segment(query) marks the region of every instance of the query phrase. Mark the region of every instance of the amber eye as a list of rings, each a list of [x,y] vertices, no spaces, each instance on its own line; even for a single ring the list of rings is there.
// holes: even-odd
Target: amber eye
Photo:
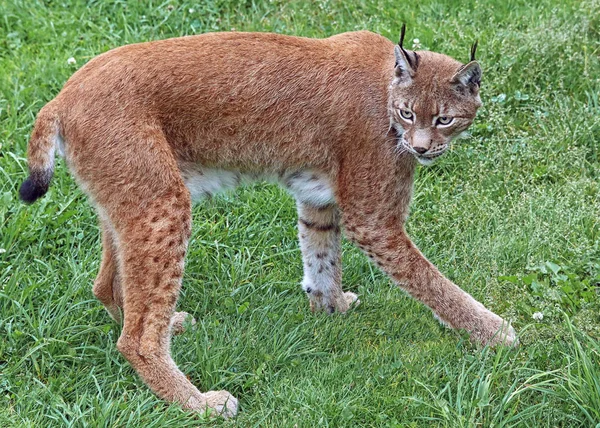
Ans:
[[[454,118],[449,116],[439,116],[437,120],[437,124],[440,125],[444,126],[448,125],[453,122]]]
[[[414,115],[413,115],[412,111],[411,111],[407,109],[400,109],[400,114],[402,118],[409,121],[413,120]]]

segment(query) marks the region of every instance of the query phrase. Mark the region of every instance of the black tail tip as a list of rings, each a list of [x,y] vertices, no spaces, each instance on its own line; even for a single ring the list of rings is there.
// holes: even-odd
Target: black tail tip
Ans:
[[[34,178],[35,177],[30,176],[23,182],[19,190],[19,196],[22,201],[28,204],[30,204],[36,201],[46,193],[48,189],[48,183],[42,183]]]

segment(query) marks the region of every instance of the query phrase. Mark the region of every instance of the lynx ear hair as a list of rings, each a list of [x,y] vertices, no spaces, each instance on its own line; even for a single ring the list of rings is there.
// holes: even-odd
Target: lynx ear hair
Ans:
[[[472,46],[471,48],[471,52],[470,61],[476,61],[475,56],[475,55],[477,48],[478,44],[478,40],[476,40]]]
[[[471,48],[470,62],[459,69],[455,74],[451,80],[453,83],[462,85],[470,89],[474,92],[478,90],[480,86],[482,73],[481,68],[475,57],[476,50],[478,45],[478,41],[475,41]]]
[[[412,51],[408,51],[403,48],[403,44],[406,28],[406,24],[404,23],[401,29],[400,41],[394,50],[395,56],[395,74],[398,79],[403,80],[407,78],[412,78],[414,75],[418,64],[419,58],[416,52]]]

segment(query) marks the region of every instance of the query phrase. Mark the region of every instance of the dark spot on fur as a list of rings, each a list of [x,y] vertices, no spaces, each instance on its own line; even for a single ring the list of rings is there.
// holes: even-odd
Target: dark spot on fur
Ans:
[[[307,294],[312,292],[312,288],[311,287],[307,287],[305,291]]]
[[[303,175],[302,171],[295,171],[289,175],[287,179],[289,180],[293,180],[302,177]]]
[[[335,204],[327,204],[325,205],[313,206],[314,209],[321,212],[329,210],[334,208],[335,206]]]
[[[320,275],[323,271],[323,266],[320,266],[318,270],[318,272]]]
[[[306,228],[310,229],[315,230],[318,232],[329,232],[339,230],[339,226],[338,225],[334,223],[328,224],[318,224],[305,220],[301,218],[299,220]]]
[[[160,262],[159,261],[159,257],[157,256],[156,256],[153,258],[153,262],[156,263]]]
[[[322,232],[334,231],[340,227],[337,224],[333,223],[325,225],[321,225],[308,221],[304,219],[300,218],[299,222],[307,228],[317,231]]]
[[[318,252],[320,253],[316,253],[316,257],[317,259],[321,259],[325,257],[327,254],[328,253]]]
[[[327,310],[329,314],[333,314],[335,311],[335,310],[334,306],[330,305],[327,308]]]

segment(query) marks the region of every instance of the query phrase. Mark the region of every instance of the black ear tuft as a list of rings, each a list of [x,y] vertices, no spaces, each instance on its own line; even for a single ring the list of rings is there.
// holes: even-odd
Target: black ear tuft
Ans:
[[[476,40],[472,46],[471,48],[471,52],[470,61],[476,61],[475,55],[477,48],[478,44],[478,40]]]
[[[405,37],[406,25],[407,24],[403,23],[401,29],[400,39],[398,44],[399,50],[403,52],[405,54],[404,57],[406,56],[406,52],[403,47],[403,42]],[[395,57],[396,57],[395,67],[397,70],[400,65],[401,67],[402,61],[402,56],[404,55],[399,55],[396,48],[396,53]]]
[[[400,40],[398,44],[400,48],[400,49],[404,50],[403,45],[403,43],[405,35],[406,27],[406,23],[403,23],[401,29],[401,31]]]
[[[395,68],[396,76],[400,78],[408,76],[413,77],[419,62],[419,57],[417,53],[413,51],[407,51],[403,46],[406,30],[406,25],[404,22],[401,28],[400,40],[398,44],[395,48]]]

